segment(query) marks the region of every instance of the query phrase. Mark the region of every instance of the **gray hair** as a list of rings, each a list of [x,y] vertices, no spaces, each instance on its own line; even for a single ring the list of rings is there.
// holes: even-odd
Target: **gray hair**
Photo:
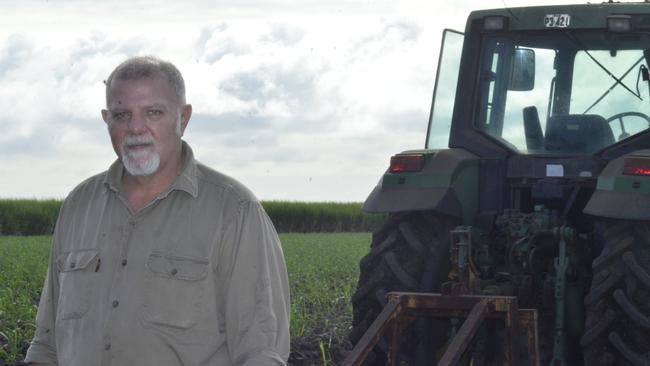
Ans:
[[[115,68],[111,73],[105,82],[106,88],[106,103],[109,104],[109,94],[114,80],[136,80],[144,78],[151,78],[159,74],[165,75],[180,104],[186,104],[184,80],[181,73],[172,63],[165,61],[153,56],[139,56],[127,59]]]

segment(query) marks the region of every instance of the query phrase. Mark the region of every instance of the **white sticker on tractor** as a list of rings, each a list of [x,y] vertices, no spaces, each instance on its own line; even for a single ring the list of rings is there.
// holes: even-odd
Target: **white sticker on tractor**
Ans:
[[[570,18],[571,18],[569,14],[547,14],[544,18],[544,23],[545,27],[550,28],[565,28],[570,26]]]
[[[546,167],[546,176],[549,177],[562,177],[564,176],[564,172],[563,165],[557,164],[547,164]]]

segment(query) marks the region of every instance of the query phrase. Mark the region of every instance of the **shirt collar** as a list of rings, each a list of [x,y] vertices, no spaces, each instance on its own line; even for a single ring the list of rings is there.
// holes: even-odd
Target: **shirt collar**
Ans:
[[[189,145],[184,141],[182,141],[182,152],[185,159],[182,171],[181,172],[172,183],[168,190],[162,196],[167,196],[172,190],[181,190],[186,192],[195,198],[199,195],[198,194],[197,162],[194,158],[193,152]],[[119,158],[109,167],[104,180],[104,186],[113,191],[120,192],[122,188],[122,179],[124,172],[124,167]]]

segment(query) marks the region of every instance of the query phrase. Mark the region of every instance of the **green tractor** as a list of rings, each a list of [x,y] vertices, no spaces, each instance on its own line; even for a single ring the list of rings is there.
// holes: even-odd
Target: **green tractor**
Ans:
[[[387,365],[475,364],[650,365],[650,73],[650,2],[640,3],[614,3],[510,8],[471,12],[464,33],[444,30],[425,148],[403,152],[391,157],[390,167],[364,204],[364,211],[389,214],[386,224],[374,233],[369,253],[361,260],[358,286],[353,298],[353,325],[349,339],[356,345],[345,364]]]

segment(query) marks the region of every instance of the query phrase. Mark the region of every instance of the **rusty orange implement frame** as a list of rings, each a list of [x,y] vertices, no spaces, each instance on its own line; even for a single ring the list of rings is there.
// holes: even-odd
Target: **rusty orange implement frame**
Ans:
[[[390,332],[391,338],[388,357],[389,365],[395,365],[398,352],[398,337],[403,327],[413,320],[413,311],[417,311],[419,316],[423,315],[446,318],[466,318],[461,327],[447,348],[438,365],[455,365],[467,349],[476,333],[486,318],[496,318],[505,320],[506,330],[506,365],[520,365],[525,364],[539,366],[539,353],[537,323],[537,311],[533,309],[518,309],[517,297],[503,296],[450,295],[399,292],[389,292],[388,303],[344,361],[343,366],[360,366],[373,348],[386,332]],[[520,359],[517,345],[520,338],[520,328],[524,329],[527,339],[527,354]]]

